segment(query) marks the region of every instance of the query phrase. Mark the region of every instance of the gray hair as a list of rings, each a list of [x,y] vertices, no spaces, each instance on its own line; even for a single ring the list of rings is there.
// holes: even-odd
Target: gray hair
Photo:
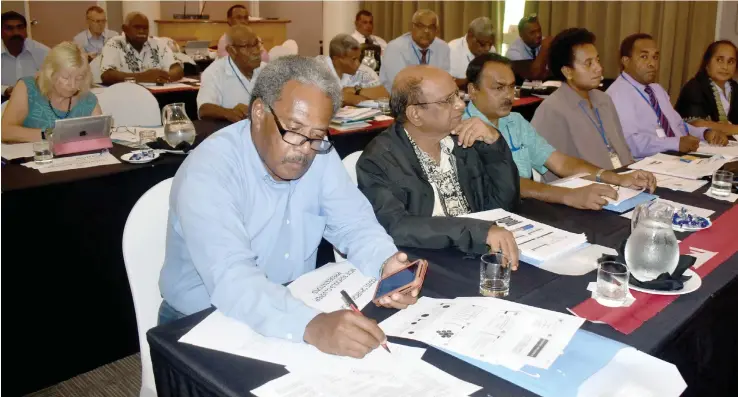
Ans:
[[[314,58],[294,55],[280,57],[269,62],[262,70],[256,81],[252,91],[250,103],[250,109],[256,99],[261,99],[268,107],[273,107],[274,103],[280,99],[283,87],[288,81],[295,81],[317,87],[331,99],[334,113],[341,107],[342,99],[342,92],[338,80],[324,63]]]
[[[389,103],[392,117],[398,122],[403,123],[407,120],[406,113],[407,108],[412,105],[423,102],[425,98],[421,84],[423,80],[421,77],[410,76],[399,81],[396,79],[393,85]]]
[[[330,41],[329,50],[329,57],[338,57],[346,55],[349,51],[361,49],[358,41],[348,34],[338,34]]]
[[[425,16],[431,16],[435,17],[436,25],[440,24],[440,20],[437,14],[433,11],[429,9],[419,9],[414,13],[412,17],[411,22],[415,23],[416,22],[418,18]]]
[[[148,21],[148,17],[144,14],[141,12],[135,11],[127,14],[124,20],[124,25],[130,25],[131,21],[136,17],[140,16],[144,18]]]
[[[489,18],[485,17],[478,17],[472,21],[469,25],[468,32],[472,33],[475,38],[483,37],[488,38],[494,36],[494,28],[492,22]]]

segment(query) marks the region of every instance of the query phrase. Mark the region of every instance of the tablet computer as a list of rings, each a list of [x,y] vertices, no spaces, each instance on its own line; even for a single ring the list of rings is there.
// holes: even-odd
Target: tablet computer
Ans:
[[[56,120],[51,139],[52,143],[52,149],[55,155],[61,155],[94,151],[108,149],[112,147],[112,142],[110,138],[112,123],[112,116],[108,115],[103,115],[99,116],[94,116]]]

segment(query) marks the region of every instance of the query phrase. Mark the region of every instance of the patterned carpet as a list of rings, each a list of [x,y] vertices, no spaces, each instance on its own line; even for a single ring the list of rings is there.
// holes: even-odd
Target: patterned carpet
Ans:
[[[27,395],[27,397],[134,397],[139,395],[141,378],[140,354],[136,354],[106,365],[43,390]]]

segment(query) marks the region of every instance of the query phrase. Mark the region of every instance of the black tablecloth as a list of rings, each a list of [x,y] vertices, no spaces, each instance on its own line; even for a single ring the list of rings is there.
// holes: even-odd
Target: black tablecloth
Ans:
[[[196,101],[199,90],[186,90],[184,91],[160,92],[153,92],[154,97],[157,99],[160,109],[169,104],[176,103],[185,103],[185,109],[189,118],[194,121],[198,120],[197,105]]]
[[[586,323],[584,329],[627,344],[677,365],[689,386],[686,396],[730,396],[738,389],[738,340],[735,336],[738,319],[735,313],[738,296],[738,255],[734,255],[705,278],[699,290],[681,297],[630,335],[621,334],[607,325]],[[283,367],[178,343],[178,339],[210,313],[206,310],[171,324],[152,329],[148,335],[160,397],[173,396],[249,395],[249,391],[268,381],[286,373]],[[577,305],[589,296],[585,286],[597,277],[594,272],[578,277],[558,276],[524,263],[512,277],[509,299],[526,304],[562,312]],[[586,233],[590,242],[613,247],[629,235],[630,220],[609,212],[590,212],[526,199],[522,207],[522,215],[569,231]],[[405,249],[413,256],[425,257],[431,261],[423,291],[424,296],[451,298],[459,296],[476,296],[478,292],[478,259],[452,250],[431,250]],[[531,393],[432,348],[424,356],[425,360],[460,378],[484,387],[476,396],[527,396]],[[715,210],[714,219],[732,206],[697,193],[692,194],[659,189],[658,195],[671,200]],[[393,310],[381,309],[369,304],[364,313],[380,321],[392,314]],[[679,239],[685,238],[687,233],[677,233]]]

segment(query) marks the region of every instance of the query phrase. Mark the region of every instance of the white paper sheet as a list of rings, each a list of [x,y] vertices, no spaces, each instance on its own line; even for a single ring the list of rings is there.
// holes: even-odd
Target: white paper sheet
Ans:
[[[42,173],[46,173],[69,170],[87,168],[121,163],[120,161],[107,151],[102,153],[97,153],[68,157],[54,158],[51,164],[45,165],[39,165],[32,161],[21,165],[37,170]]]
[[[654,177],[656,178],[658,187],[665,188],[676,191],[693,192],[697,190],[709,182],[701,180],[686,179],[668,175],[653,173]],[[634,172],[635,170],[630,170],[619,173],[622,175]]]
[[[692,267],[693,269],[697,269],[717,254],[716,252],[709,251],[695,247],[689,247],[689,251],[690,251],[688,255],[693,256],[697,259],[696,260]]]
[[[595,244],[590,244],[578,250],[570,252],[566,255],[557,257],[536,265],[536,267],[561,275],[578,276],[586,274],[597,268],[597,261],[603,254],[612,255],[617,255],[617,251],[611,248],[602,246]]]
[[[596,288],[597,282],[590,282],[587,286],[587,290],[591,292],[591,298],[597,301],[601,304],[603,303],[598,300],[598,296],[596,293]],[[630,291],[628,288],[626,300],[618,307],[628,307],[632,305],[636,300]],[[607,301],[603,306],[613,307]]]
[[[721,201],[734,202],[738,199],[738,194],[732,193],[728,196],[716,196],[711,194],[710,189],[709,189],[703,194],[714,199],[721,200]]]
[[[738,141],[728,141],[728,145],[724,146],[713,145],[703,141],[700,142],[698,150],[694,153],[700,154],[711,155],[718,154],[730,159],[738,157]]]
[[[131,132],[126,131],[122,128],[114,129],[110,136],[111,139],[115,141],[123,141],[133,143],[138,143],[140,140],[140,132],[143,131],[151,130],[155,131],[157,138],[164,137],[164,126],[154,127],[135,127],[131,126],[126,128]]]
[[[1,152],[2,157],[8,160],[11,160],[19,158],[26,158],[34,156],[33,149],[33,143],[26,143],[6,144],[2,143]]]
[[[179,83],[167,83],[162,86],[158,86],[153,83],[139,83],[142,85],[146,86],[146,88],[153,92],[168,90],[181,88],[185,88],[195,90],[198,88],[187,84]]]
[[[640,194],[644,189],[636,190],[619,186],[609,185],[617,191],[618,197],[616,200],[609,198],[605,198],[609,203],[616,206],[627,200],[628,200]],[[573,189],[588,186],[598,182],[578,178],[568,179],[555,181],[550,184],[553,185]]]
[[[463,217],[479,219],[492,222],[512,232],[523,256],[539,261],[545,261],[570,251],[586,243],[586,234],[575,234],[540,223],[528,219],[501,209],[491,210],[464,215]]]
[[[292,295],[314,308],[323,312],[330,312],[349,308],[343,302],[340,291],[345,290],[355,302],[361,311],[372,300],[377,280],[372,277],[365,276],[348,261],[338,263],[329,263],[294,280],[288,287]]]
[[[689,162],[682,161],[679,157],[661,154],[659,154],[645,158],[627,167],[631,169],[638,169],[660,174],[668,175],[688,179],[697,179],[711,175],[730,160],[718,155],[708,158],[693,160]]]
[[[675,208],[675,211],[679,211],[682,207],[686,209],[689,213],[706,218],[709,218],[715,211],[698,207],[683,204],[668,200],[660,198],[659,197],[658,202],[669,204]],[[626,212],[626,213],[620,215],[628,219],[632,219],[633,211]]]

